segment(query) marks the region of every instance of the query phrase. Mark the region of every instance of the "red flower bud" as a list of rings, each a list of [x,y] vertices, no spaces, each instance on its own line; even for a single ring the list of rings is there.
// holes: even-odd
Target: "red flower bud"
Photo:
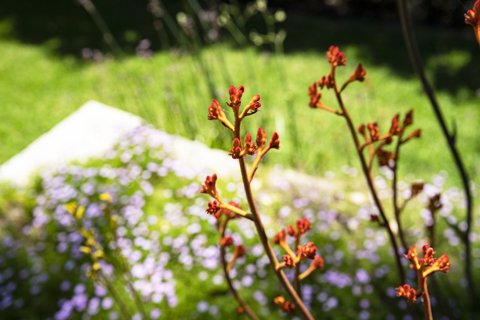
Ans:
[[[317,249],[313,242],[310,242],[301,247],[301,253],[304,258],[309,259],[314,259],[316,255]]]
[[[417,259],[417,248],[414,246],[412,246],[410,250],[409,250],[405,256],[408,259],[413,262],[414,262],[415,259]]]
[[[409,135],[406,140],[410,140],[415,138],[419,138],[421,135],[421,129],[418,129],[416,130]]]
[[[319,269],[323,268],[324,264],[324,261],[322,257],[320,256],[315,256],[315,257],[311,264],[311,267],[316,269],[321,268]]]
[[[290,225],[287,229],[288,234],[293,237],[297,237],[297,233],[298,235],[297,231],[293,225]]]
[[[241,99],[243,95],[244,91],[244,87],[242,86],[241,85],[238,89],[232,85],[231,85],[229,89],[230,101],[232,102],[226,104],[233,108],[234,107],[239,107],[241,103]]]
[[[325,86],[326,84],[327,89],[333,88],[335,87],[335,83],[334,79],[333,74],[329,74],[326,81]]]
[[[340,52],[338,47],[336,46],[330,46],[329,50],[327,51],[326,56],[330,64],[334,67],[341,66],[345,66],[346,64],[346,60],[344,52]]]
[[[400,297],[406,297],[409,304],[413,304],[415,302],[416,298],[416,293],[415,289],[411,288],[410,287],[408,284],[403,285],[405,286],[401,286],[397,288],[397,296]]]
[[[286,301],[282,309],[284,312],[292,314],[293,313],[295,308],[294,304],[290,303],[292,302]]]
[[[275,244],[279,244],[285,242],[286,238],[286,234],[285,229],[281,229],[277,234],[276,233],[273,240]]]
[[[246,254],[246,250],[244,246],[242,245],[236,245],[233,254],[235,258],[239,258],[244,256]]]
[[[366,72],[363,67],[362,64],[359,64],[348,80],[348,82],[358,81],[363,82],[365,78],[366,74]]]
[[[293,258],[289,255],[285,255],[284,254],[283,259],[285,263],[285,266],[289,268],[294,268],[295,266],[295,262]]]
[[[243,307],[239,306],[236,310],[237,314],[243,314],[245,312]]]
[[[213,196],[216,192],[216,184],[217,176],[218,175],[214,174],[211,176],[207,176],[201,191],[201,193],[208,193]]]
[[[376,122],[374,123],[368,123],[368,128],[370,135],[372,141],[375,141],[379,139],[379,130]]]
[[[252,135],[251,137],[250,133],[247,133],[245,137],[245,149],[246,153],[250,155],[254,155],[256,151],[256,147],[254,143],[250,142],[252,141]]]
[[[297,220],[297,225],[298,233],[301,235],[306,233],[307,231],[312,229],[312,226],[310,221],[306,218],[299,220]]]
[[[358,132],[363,135],[365,134],[365,126],[366,125],[362,124],[358,127]]]
[[[423,255],[422,264],[425,266],[429,266],[433,264],[435,262],[435,258],[432,256],[436,253],[429,245],[425,245],[422,247]]]
[[[222,238],[221,238],[219,242],[220,246],[231,247],[229,246],[233,245],[233,241],[234,242],[232,236],[226,236]]]
[[[402,129],[400,126],[399,121],[398,122],[399,115],[393,116],[391,126],[389,132],[392,135],[399,135]]]
[[[214,120],[218,119],[219,116],[222,116],[223,112],[217,100],[213,99],[211,106],[208,109],[209,112],[208,117],[209,120]]]
[[[236,137],[233,141],[233,148],[230,149],[230,151],[229,155],[231,155],[233,159],[238,159],[241,157],[242,149],[241,141],[237,138]]]
[[[215,199],[213,202],[209,202],[208,204],[208,208],[206,210],[207,213],[214,215],[218,214],[217,213],[221,208],[220,209],[220,205]]]
[[[326,85],[327,81],[326,76],[322,76],[321,80],[317,82],[319,86],[322,90],[325,85]]]
[[[414,119],[413,118],[413,114],[414,110],[412,109],[408,111],[403,122],[404,127],[408,126],[412,124]]]
[[[308,95],[311,96],[315,96],[317,93],[317,83],[315,82],[311,85],[313,86],[309,86],[308,91]]]
[[[270,141],[269,144],[270,148],[277,149],[281,148],[280,147],[279,143],[280,144],[279,136],[276,131],[272,136]]]
[[[442,272],[444,273],[448,273],[449,271],[450,264],[449,257],[445,254],[436,260],[432,266],[432,268],[437,269]]]
[[[257,132],[256,141],[256,145],[257,143],[258,148],[262,148],[265,144],[266,140],[266,131],[264,130],[260,127]]]

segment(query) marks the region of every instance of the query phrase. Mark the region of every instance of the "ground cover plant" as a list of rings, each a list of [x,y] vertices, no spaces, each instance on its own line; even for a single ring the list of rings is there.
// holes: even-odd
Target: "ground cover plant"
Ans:
[[[327,52],[327,62],[321,64],[318,53],[283,55],[284,31],[275,29],[275,23],[285,20],[284,11],[270,12],[265,1],[257,1],[239,14],[234,5],[222,6],[218,20],[213,19],[214,11],[204,12],[191,0],[174,22],[160,1],[150,1],[150,11],[156,22],[168,24],[182,46],[180,50],[153,56],[149,40],[141,40],[135,51],[142,58],[117,60],[87,47],[82,53],[90,64],[86,69],[70,58],[72,71],[90,81],[97,77],[97,94],[127,106],[137,105],[134,111],[156,125],[230,151],[231,161],[239,161],[240,172],[218,177],[211,168],[189,167],[170,154],[173,138],[149,125],[137,127],[102,157],[85,164],[72,164],[44,171],[34,185],[20,191],[2,185],[0,203],[0,312],[9,319],[223,319],[227,318],[310,319],[438,319],[473,318],[477,316],[474,280],[480,267],[480,239],[474,228],[480,226],[478,214],[464,216],[473,203],[455,175],[455,166],[438,160],[446,158],[443,148],[430,148],[442,134],[434,121],[427,121],[428,110],[410,104],[421,104],[420,87],[365,58],[364,47],[347,47],[346,54],[358,66],[348,78],[342,71],[347,56],[333,45]],[[250,48],[238,52],[230,45],[220,44],[202,47],[199,36],[200,26],[207,36],[225,26],[239,44],[248,37],[256,44],[273,46],[272,53],[264,54]],[[474,94],[467,93],[460,108],[451,95],[453,85],[439,96],[447,106],[447,114],[471,124],[476,120],[469,109]],[[79,2],[97,23],[105,43],[117,58],[124,54],[92,1]],[[463,54],[454,53],[433,63],[430,72],[450,66],[457,73],[469,63]],[[242,19],[257,12],[264,20],[267,33],[242,31]],[[453,131],[460,151],[475,142],[477,131]],[[252,83],[253,98],[245,104],[243,86],[220,90],[233,78]],[[325,175],[325,179],[306,177],[297,171],[295,180],[287,180],[283,167],[290,166]],[[464,17],[478,35],[477,5]],[[113,74],[128,84],[134,95],[118,90]],[[467,169],[475,168],[475,148],[467,148]],[[167,79],[154,80],[151,66],[166,70]],[[58,79],[60,85],[75,88],[79,80],[67,77]],[[205,102],[214,97],[207,118],[222,122],[207,127]],[[172,107],[154,109],[154,97]],[[9,116],[20,118],[21,111],[4,109]],[[12,57],[20,44],[9,41]],[[320,113],[330,112],[341,117],[331,120]],[[8,99],[22,99],[11,92],[5,87]],[[318,74],[326,74],[304,90]],[[327,184],[323,190],[310,181]],[[378,95],[385,106],[376,107]],[[228,100],[226,109],[220,106],[223,100]],[[472,180],[471,193],[477,194]]]
[[[132,317],[139,318],[141,313],[124,281],[118,259],[117,242],[129,264],[134,287],[142,299],[147,318],[200,319],[243,317],[235,311],[239,305],[229,293],[221,266],[217,219],[206,213],[207,199],[200,192],[204,176],[213,172],[190,169],[168,155],[170,137],[149,127],[140,127],[122,140],[117,147],[102,158],[83,166],[71,165],[44,173],[36,187],[11,203],[28,204],[25,214],[12,215],[12,207],[2,205],[2,259],[0,265],[2,295],[1,299],[2,313],[8,318],[36,319],[39,313],[55,319],[108,319],[122,318],[123,312],[106,284],[87,276],[87,269],[93,265],[92,258],[79,249],[87,243],[76,227],[77,219],[69,213],[65,205],[74,202],[86,208],[80,222],[89,230],[93,228],[104,249],[105,259],[100,264]],[[303,299],[315,317],[378,319],[395,319],[406,312],[407,302],[396,297],[395,291],[398,281],[386,234],[370,218],[372,206],[366,195],[362,197],[355,187],[364,183],[359,176],[350,176],[354,168],[346,167],[337,178],[348,177],[353,183],[327,196],[314,189],[304,195],[281,177],[281,168],[276,166],[274,179],[258,171],[252,188],[258,196],[258,205],[267,234],[271,240],[282,226],[295,225],[297,220],[307,218],[312,224],[312,229],[303,236],[305,242],[314,242],[324,260],[324,267],[304,279],[302,286]],[[248,252],[244,257],[236,259],[230,273],[233,285],[257,313],[259,318],[284,318],[274,301],[282,290],[271,271],[268,259],[258,242],[251,221],[233,220],[227,231],[237,245],[242,243]],[[448,277],[434,278],[436,286],[455,292],[454,297],[438,295],[445,289],[434,290],[431,294],[435,316],[463,317],[464,303],[461,287],[450,285],[460,281],[463,276],[458,248],[461,244],[453,228],[442,218],[436,226],[436,251],[449,254],[452,265]],[[424,191],[408,204],[412,210],[420,210],[429,203],[428,197],[442,191],[442,208],[439,213],[451,222],[456,221],[463,199],[457,188],[444,188],[446,178],[443,172],[425,184]],[[240,177],[235,174],[217,181],[223,197],[246,207]],[[423,243],[429,236],[428,229],[414,217],[410,217],[406,231],[412,243]],[[117,240],[112,242],[111,227],[101,206],[106,203],[99,198],[104,192],[110,195],[113,209],[111,215],[118,215]],[[389,175],[385,172],[374,179],[381,195],[387,202],[390,195],[387,183]],[[408,198],[408,184],[400,179],[402,187],[401,199]],[[474,253],[480,250],[477,237],[474,242]],[[274,246],[274,251],[281,258],[280,247]],[[407,278],[415,282],[415,275],[407,273]],[[287,277],[292,280],[294,272],[287,272]],[[422,211],[424,217],[428,222],[428,213]],[[306,261],[302,273],[309,269]]]

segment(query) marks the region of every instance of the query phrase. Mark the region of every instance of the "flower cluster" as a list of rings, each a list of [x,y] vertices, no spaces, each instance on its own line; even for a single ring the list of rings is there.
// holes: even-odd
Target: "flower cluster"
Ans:
[[[315,270],[323,267],[323,258],[316,255],[317,248],[312,241],[303,245],[300,245],[301,238],[307,231],[312,229],[311,222],[306,218],[303,219],[297,220],[297,228],[291,225],[286,229],[281,229],[274,237],[273,241],[284,249],[287,254],[283,256],[283,261],[277,268],[287,267],[288,268],[295,268],[301,261],[308,260],[313,260],[311,263],[309,268],[303,273],[299,275],[299,279],[303,280]],[[295,239],[295,253],[289,246],[286,239],[287,234]]]
[[[397,288],[397,296],[407,298],[408,302],[411,303],[415,302],[416,298],[421,295],[428,296],[427,283],[427,278],[435,272],[449,273],[450,263],[448,256],[445,254],[438,259],[434,258],[435,252],[433,248],[428,245],[424,245],[422,248],[423,257],[419,259],[417,249],[414,245],[405,256],[408,259],[413,263],[409,266],[416,272],[420,289],[417,291],[406,284]],[[430,308],[429,304],[428,308]]]

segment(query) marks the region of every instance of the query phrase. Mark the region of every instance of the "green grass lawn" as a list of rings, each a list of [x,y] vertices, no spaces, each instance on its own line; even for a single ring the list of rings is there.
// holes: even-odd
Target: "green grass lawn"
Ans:
[[[343,119],[323,111],[308,109],[307,87],[330,71],[324,55],[330,44],[339,44],[347,57],[347,66],[338,70],[338,79],[346,79],[358,63],[363,63],[367,73],[367,81],[350,85],[343,96],[357,127],[360,123],[378,121],[382,133],[388,130],[392,116],[399,112],[403,114],[411,108],[415,110],[414,127],[422,128],[422,138],[407,144],[402,152],[401,174],[412,173],[418,178],[428,179],[443,169],[450,173],[449,183],[460,185],[453,162],[430,106],[418,82],[411,73],[398,28],[361,23],[343,23],[334,25],[330,22],[304,19],[304,29],[297,28],[287,37],[285,58],[281,60],[274,55],[254,47],[238,48],[224,43],[205,48],[201,53],[201,58],[215,89],[215,99],[226,101],[229,84],[246,86],[245,99],[260,93],[262,105],[260,115],[249,121],[249,131],[254,133],[259,125],[271,132],[274,128],[281,135],[282,149],[268,160],[270,164],[277,163],[295,167],[313,174],[322,174],[328,170],[338,171],[344,165],[358,166],[352,142]],[[176,133],[205,143],[210,146],[230,149],[232,139],[219,123],[207,121],[207,110],[212,98],[204,76],[195,57],[190,55],[159,52],[150,60],[133,56],[120,60],[108,59],[102,63],[84,62],[70,56],[60,56],[54,53],[54,40],[42,46],[32,46],[12,40],[2,39],[0,49],[0,162],[3,163],[86,102],[91,99],[137,114],[170,133]],[[476,126],[480,119],[479,100],[474,89],[480,63],[478,48],[472,47],[472,39],[461,32],[423,29],[419,34],[420,46],[426,50],[425,65],[438,90],[438,99],[450,125],[455,120],[458,133],[458,146],[472,178],[479,183],[476,173],[480,168],[478,161],[480,134]],[[324,102],[333,107],[337,106],[332,92],[323,91]],[[363,35],[368,35],[363,42],[359,43]],[[294,16],[290,24],[298,22]],[[352,34],[353,28],[359,36]]]

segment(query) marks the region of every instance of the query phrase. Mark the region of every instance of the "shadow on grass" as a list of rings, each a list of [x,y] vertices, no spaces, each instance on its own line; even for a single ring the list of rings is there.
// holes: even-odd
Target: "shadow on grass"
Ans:
[[[290,14],[286,21],[281,27],[287,30],[288,35],[285,44],[286,54],[301,51],[318,51],[322,53],[332,44],[343,46],[353,46],[359,49],[359,59],[367,63],[389,67],[395,74],[405,78],[412,77],[413,71],[409,63],[400,28],[398,23],[394,23],[336,20],[294,14]],[[102,36],[92,19],[77,1],[44,0],[40,2],[32,0],[17,1],[13,0],[4,0],[0,6],[1,36],[6,34],[20,41],[31,44],[48,44],[57,55],[73,55],[80,57],[81,49],[86,47],[98,49],[104,52],[110,50],[103,41]],[[470,98],[479,89],[480,77],[480,53],[471,29],[463,23],[463,17],[458,17],[458,28],[452,29],[416,26],[417,37],[424,60],[435,88],[457,95],[464,88]],[[153,25],[153,19],[147,8],[148,0],[133,0],[120,2],[113,0],[95,1],[95,3],[117,41],[127,54],[133,54],[139,41],[144,38],[151,40],[153,50],[161,50],[162,46]],[[181,1],[165,1],[171,14],[182,10]],[[265,22],[254,19],[248,29],[262,30]]]

